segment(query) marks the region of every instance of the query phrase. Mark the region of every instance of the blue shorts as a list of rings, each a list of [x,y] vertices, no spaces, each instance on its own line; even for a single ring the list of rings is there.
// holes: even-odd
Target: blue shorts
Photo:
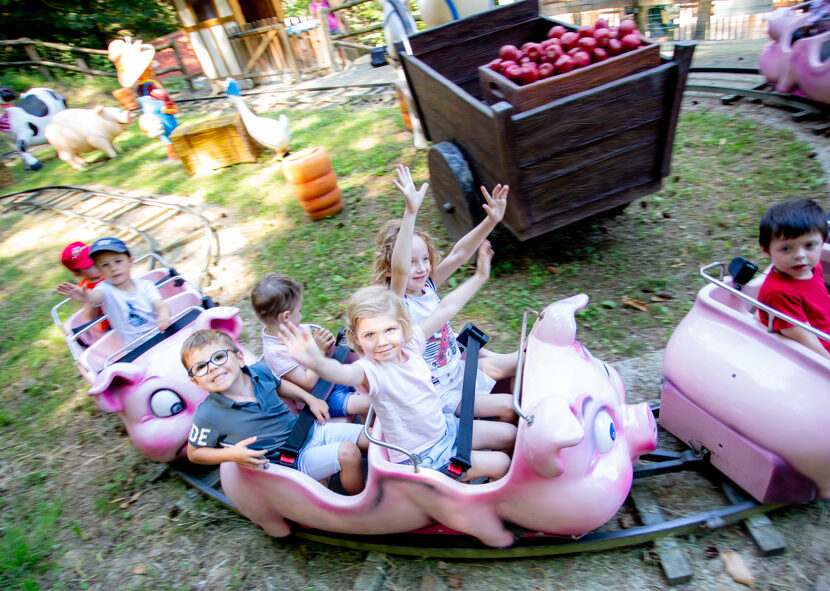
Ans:
[[[446,425],[446,431],[441,439],[427,449],[422,451],[417,454],[422,460],[420,466],[433,469],[440,470],[444,469],[449,463],[456,451],[456,440],[458,425],[458,419],[451,413],[444,412],[444,416]],[[412,465],[411,461],[408,459],[399,463],[401,464]]]
[[[364,425],[330,421],[322,425],[315,422],[301,449],[297,459],[297,469],[317,480],[321,480],[341,470],[338,455],[340,444],[346,440],[356,444]]]
[[[331,417],[339,417],[348,416],[347,407],[348,399],[355,390],[351,387],[338,384],[335,384],[331,392],[326,400],[329,408],[329,413]]]

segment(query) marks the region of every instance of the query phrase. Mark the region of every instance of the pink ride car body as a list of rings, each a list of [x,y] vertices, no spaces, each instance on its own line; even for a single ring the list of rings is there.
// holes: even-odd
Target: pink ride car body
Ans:
[[[666,348],[660,416],[661,425],[687,444],[710,451],[712,464],[761,502],[795,502],[830,496],[830,362],[806,347],[777,333],[770,333],[757,317],[752,304],[724,287],[712,282],[700,290],[693,307],[674,332]],[[742,293],[755,298],[764,278],[763,274],[744,287]],[[825,245],[822,255],[825,282],[830,284],[830,245]]]
[[[231,307],[203,308],[201,292],[178,276],[171,276],[166,269],[155,269],[141,276],[155,283],[170,309],[173,325],[182,327],[127,362],[123,361],[123,346],[114,330],[102,334],[88,328],[78,334],[74,332],[85,319],[77,312],[61,323],[58,310],[68,299],[53,308],[52,316],[65,333],[67,343],[81,374],[91,385],[89,392],[103,410],[117,414],[123,422],[130,438],[139,450],[154,461],[169,462],[186,456],[186,445],[196,407],[208,395],[190,380],[180,360],[181,344],[191,333],[202,328],[215,328],[225,331],[237,341],[242,325],[238,309]],[[158,338],[158,331],[154,329],[143,340],[152,341]],[[247,361],[255,359],[250,352],[241,347]],[[163,259],[153,256],[165,265]]]
[[[623,382],[615,370],[594,357],[575,339],[576,325],[574,313],[586,305],[589,297],[580,295],[549,305],[542,314],[528,337],[520,398],[521,412],[532,420],[521,419],[509,474],[496,482],[472,485],[460,483],[436,471],[389,463],[386,449],[372,444],[368,452],[369,470],[365,491],[353,496],[338,495],[298,471],[272,464],[267,470],[246,468],[230,462],[221,465],[222,488],[237,509],[272,536],[287,536],[291,529],[286,520],[322,530],[356,534],[383,534],[414,531],[438,524],[476,537],[489,546],[505,547],[516,541],[506,522],[536,531],[565,535],[581,535],[602,525],[612,517],[627,497],[632,481],[632,463],[656,447],[656,424],[648,404],[626,405]],[[375,422],[372,436],[382,437],[381,427]]]
[[[793,32],[810,23],[810,13],[799,13],[791,7],[778,8],[765,18],[769,23],[768,35],[773,39],[763,49],[759,57],[759,68],[768,81],[775,84],[777,92],[804,94],[807,98],[824,103],[830,103],[830,32],[802,38],[792,43]]]

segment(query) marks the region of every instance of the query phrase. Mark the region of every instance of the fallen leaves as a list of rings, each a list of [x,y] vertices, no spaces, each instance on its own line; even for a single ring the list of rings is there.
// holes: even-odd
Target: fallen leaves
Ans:
[[[731,551],[725,551],[720,553],[721,560],[723,561],[726,571],[732,578],[735,581],[746,586],[753,588],[755,587],[754,578],[742,558],[737,552]]]
[[[121,501],[119,504],[119,508],[123,509],[127,509],[130,505],[139,499],[143,493],[143,491],[138,491],[126,499],[116,499],[116,501]]]
[[[648,312],[649,308],[647,303],[637,300],[633,298],[627,297],[622,300],[622,304],[627,307],[638,310],[644,312]]]
[[[143,575],[147,574],[147,570],[146,566],[140,565],[138,566],[137,566],[132,569],[132,573],[138,575]]]

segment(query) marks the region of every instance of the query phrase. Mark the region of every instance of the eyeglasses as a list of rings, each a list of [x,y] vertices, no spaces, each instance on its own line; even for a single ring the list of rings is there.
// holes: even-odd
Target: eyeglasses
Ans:
[[[210,363],[217,367],[224,365],[229,360],[229,354],[237,351],[231,350],[218,350],[211,355],[208,361],[201,361],[194,364],[188,372],[188,375],[192,377],[200,377],[206,375],[208,372]]]

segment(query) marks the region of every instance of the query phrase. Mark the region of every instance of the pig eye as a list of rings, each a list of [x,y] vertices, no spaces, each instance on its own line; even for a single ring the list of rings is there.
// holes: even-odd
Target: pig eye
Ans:
[[[594,437],[597,450],[601,453],[607,452],[613,445],[616,438],[616,429],[611,415],[605,410],[600,410],[597,414],[594,423]]]
[[[173,391],[168,389],[161,389],[156,391],[151,395],[150,402],[150,408],[154,416],[162,418],[169,417],[178,414],[183,411],[184,407],[181,399],[179,395]]]

